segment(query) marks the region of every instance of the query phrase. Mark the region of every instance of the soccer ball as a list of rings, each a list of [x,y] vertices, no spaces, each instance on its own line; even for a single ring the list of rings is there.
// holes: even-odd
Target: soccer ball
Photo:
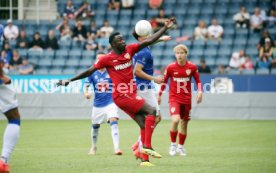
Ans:
[[[137,22],[135,26],[135,31],[139,37],[140,35],[141,37],[150,35],[152,32],[152,28],[150,22],[149,22],[146,20],[141,20]]]

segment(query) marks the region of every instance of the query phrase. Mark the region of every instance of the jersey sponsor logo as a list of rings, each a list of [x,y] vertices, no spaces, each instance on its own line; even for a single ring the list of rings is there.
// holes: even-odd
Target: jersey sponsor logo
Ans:
[[[125,57],[123,58],[130,59],[130,57],[129,53],[127,53],[123,56]]]
[[[173,77],[173,80],[177,82],[186,82],[190,81],[190,78],[188,77],[179,78]]]
[[[186,72],[187,75],[190,75],[191,74],[191,70],[189,69],[187,69]]]
[[[118,60],[113,60],[113,62],[118,62]]]
[[[122,70],[127,68],[131,66],[132,66],[132,61],[129,61],[129,62],[122,64],[114,66],[115,70],[118,70],[116,71],[121,70]]]
[[[171,113],[174,113],[175,111],[175,107],[172,107],[171,109]]]
[[[97,86],[98,91],[102,92],[106,92],[107,91],[109,87],[109,83],[106,81],[105,81],[98,83]]]
[[[178,72],[174,72],[174,74],[178,74]]]

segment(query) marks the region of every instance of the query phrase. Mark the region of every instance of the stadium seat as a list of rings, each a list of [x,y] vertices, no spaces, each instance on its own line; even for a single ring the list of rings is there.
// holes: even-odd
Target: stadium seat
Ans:
[[[62,58],[63,60],[63,58],[67,59],[68,55],[68,51],[66,50],[57,50],[56,53],[56,58]]]
[[[214,66],[215,64],[215,58],[207,58],[205,59],[206,65],[210,66]]]
[[[256,72],[256,74],[265,75],[269,74],[269,69],[257,69]]]
[[[65,59],[55,59],[52,61],[52,65],[56,67],[64,67],[65,65]]]
[[[42,75],[48,75],[49,70],[46,68],[41,68],[36,70],[35,69],[35,74]]]
[[[193,43],[193,50],[194,48],[197,49],[204,49],[205,43],[205,41],[201,39],[199,40],[195,40]]]
[[[69,67],[78,67],[79,65],[80,60],[78,59],[68,59],[66,62],[66,66]]]
[[[243,69],[242,74],[249,75],[254,75],[255,73],[256,72],[252,69],[253,70],[244,70]]]
[[[62,69],[60,68],[54,68],[49,70],[49,74],[54,75],[59,75],[63,74],[62,71]]]
[[[31,58],[35,58],[40,59],[42,56],[42,52],[38,51],[28,51],[28,57]]]
[[[85,59],[94,60],[96,55],[95,52],[96,51],[83,51],[82,58]]]
[[[44,50],[43,53],[43,57],[49,59],[53,59],[55,54],[55,51],[49,50]]]
[[[68,53],[69,59],[81,59],[81,51],[78,49],[73,50],[69,51],[69,55]]]
[[[52,66],[52,61],[53,60],[49,59],[45,58],[47,59],[42,59],[38,61],[39,65],[38,63],[39,67],[43,67],[48,68]]]
[[[174,59],[170,58],[166,58],[162,59],[160,63],[162,67],[163,66],[166,66],[171,63],[174,62]]]
[[[276,68],[272,68],[271,70],[271,74],[274,74],[275,76],[276,72]]]
[[[92,59],[84,59],[80,60],[79,64],[80,66],[89,67],[94,64],[94,60]]]
[[[20,56],[21,57],[27,57],[28,51],[27,49],[17,49]]]
[[[216,65],[222,65],[227,66],[229,63],[229,59],[227,58],[218,58],[216,61]]]
[[[236,75],[240,74],[240,71],[235,69],[231,69],[227,72],[229,73],[227,74]]]
[[[72,68],[66,68],[64,69],[63,70],[63,74],[70,75],[76,74],[76,69]]]

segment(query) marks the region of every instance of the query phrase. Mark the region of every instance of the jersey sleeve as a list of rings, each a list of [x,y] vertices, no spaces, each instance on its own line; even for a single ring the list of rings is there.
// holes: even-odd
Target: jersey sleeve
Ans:
[[[93,65],[95,69],[99,69],[104,68],[108,66],[107,56],[104,56],[102,57],[93,64],[95,65]]]
[[[193,75],[193,79],[194,77],[197,86],[198,92],[202,92],[203,91],[202,86],[202,82],[201,84],[199,73],[196,65],[195,64]]]
[[[85,86],[88,86],[86,87],[90,86],[90,85],[92,82],[91,76],[90,76],[86,78],[85,81]]]
[[[147,62],[148,56],[144,53],[138,53],[135,58],[136,58],[136,62],[144,66],[145,66],[145,65]]]
[[[127,45],[127,49],[126,47],[128,53],[129,53],[132,58],[134,54],[139,51],[139,47],[140,47],[139,43],[134,43],[136,44],[131,44]]]
[[[163,93],[163,92],[166,88],[166,86],[170,77],[170,67],[168,66],[165,71],[164,74],[164,81],[161,85],[160,90],[158,93],[159,96],[161,97]]]

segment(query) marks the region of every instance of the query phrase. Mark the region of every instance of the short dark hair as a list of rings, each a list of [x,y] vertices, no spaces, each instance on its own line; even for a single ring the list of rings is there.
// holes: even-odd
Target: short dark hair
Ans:
[[[103,51],[99,51],[98,50],[97,55],[101,54],[105,54],[105,52]]]
[[[118,32],[114,32],[110,34],[112,35],[109,36],[109,43],[110,45],[113,41],[115,37],[116,36],[121,34]]]
[[[134,28],[132,34],[134,36],[137,41],[139,37],[139,36],[136,32]]]

